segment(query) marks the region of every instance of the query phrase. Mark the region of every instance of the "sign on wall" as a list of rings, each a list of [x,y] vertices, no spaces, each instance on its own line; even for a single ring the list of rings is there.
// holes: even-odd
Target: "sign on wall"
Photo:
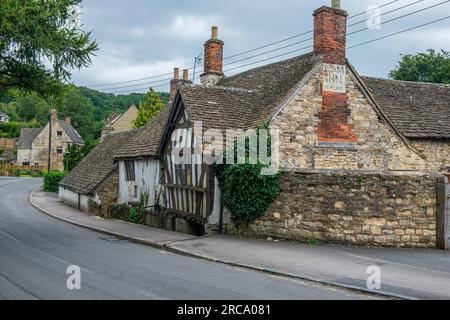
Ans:
[[[324,91],[340,93],[346,93],[346,66],[331,64],[327,64],[323,64],[324,78],[324,82],[323,89]]]

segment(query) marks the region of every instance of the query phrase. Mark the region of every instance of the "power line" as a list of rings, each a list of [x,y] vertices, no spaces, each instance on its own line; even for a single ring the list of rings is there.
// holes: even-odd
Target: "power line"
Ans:
[[[437,4],[421,9],[415,11],[398,17],[389,20],[383,21],[383,22],[373,26],[374,27],[380,26],[397,20],[402,19],[409,16],[428,10],[444,4],[450,2],[450,0],[448,0]],[[368,27],[361,29],[349,33],[346,35],[351,35],[364,31],[368,29]]]
[[[238,60],[228,63],[224,64],[224,66],[235,64],[244,61],[250,60],[255,58],[261,56],[294,46],[308,41],[313,40],[313,38],[310,38],[300,41],[281,47],[268,51],[255,55]],[[309,46],[295,50],[272,57],[252,63],[247,64],[230,69],[224,71],[228,71],[238,69],[258,63],[274,59],[278,57],[288,55],[292,53],[298,52],[313,47]],[[406,17],[438,6],[446,3],[450,1],[449,0],[415,11],[411,13],[407,14],[385,21],[378,25],[386,24]],[[153,82],[113,88],[108,88],[108,90],[115,89],[129,88],[133,88],[139,85],[143,85],[145,84],[149,86],[153,84],[158,83],[165,81],[170,81],[171,79],[162,80]],[[347,34],[350,35],[355,34],[370,29],[368,27],[361,29]],[[401,8],[387,12],[382,15],[387,14],[396,11]],[[424,2],[422,0],[412,3]],[[410,5],[400,7],[403,8],[413,4],[408,4]]]
[[[228,60],[238,56],[244,55],[259,50],[278,44],[306,35],[313,32],[315,30],[309,30],[309,31],[298,34],[278,41],[249,50],[224,58],[224,60]],[[136,79],[124,81],[101,84],[87,85],[87,87],[105,87],[113,85],[123,84],[142,81],[147,80],[155,79],[160,77],[173,75],[171,72],[163,74],[152,76]],[[394,0],[396,1],[391,1],[383,4],[379,6],[381,8],[392,4],[401,1],[399,0]],[[357,14],[350,16],[349,19],[352,19],[367,13],[368,12],[364,11]],[[188,68],[189,71],[195,69],[195,66]],[[105,90],[109,90],[106,87]],[[134,85],[139,85],[138,83]],[[425,0],[420,0],[423,1]]]
[[[448,16],[443,18],[435,20],[434,20],[430,22],[423,24],[397,32],[381,37],[364,42],[354,45],[347,47],[347,49],[351,49],[357,47],[367,44],[377,41],[381,40],[400,34],[417,29],[445,20],[450,18],[450,16]]]
[[[383,12],[380,16],[380,17],[386,15],[400,10],[414,5],[426,1],[424,0],[418,0],[418,1],[408,4],[392,10],[385,12]],[[359,24],[367,22],[367,19],[365,19],[358,22],[350,24],[347,27],[349,28]]]

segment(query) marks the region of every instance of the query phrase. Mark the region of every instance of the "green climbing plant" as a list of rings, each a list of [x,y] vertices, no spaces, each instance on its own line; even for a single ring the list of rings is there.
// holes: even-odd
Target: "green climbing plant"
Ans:
[[[245,145],[246,159],[245,164],[215,164],[214,169],[219,181],[222,197],[222,201],[225,207],[230,211],[233,222],[250,222],[264,215],[268,208],[269,204],[275,200],[281,191],[281,173],[277,173],[273,175],[262,175],[262,169],[269,167],[258,160],[256,164],[249,161],[249,139],[245,137]],[[233,144],[231,149],[224,153],[224,159],[226,159],[226,153],[231,151],[237,159],[238,141]],[[270,135],[268,135],[267,148],[266,152],[269,157],[271,156],[271,142]],[[260,130],[257,130],[258,152],[260,147],[259,142],[259,136]],[[268,125],[264,125],[258,129],[268,129]]]

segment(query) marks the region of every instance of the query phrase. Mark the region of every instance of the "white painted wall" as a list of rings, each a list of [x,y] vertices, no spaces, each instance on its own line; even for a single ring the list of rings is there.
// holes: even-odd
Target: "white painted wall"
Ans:
[[[60,186],[59,189],[59,199],[70,206],[71,206],[78,209],[78,202],[80,199],[80,210],[87,213],[88,211],[88,202],[90,198],[89,197],[85,195],[81,195],[78,193],[68,189]]]
[[[31,162],[31,149],[18,149],[17,152],[17,163],[20,165],[25,162],[29,162],[32,166],[33,165]]]
[[[161,193],[162,189],[160,182],[160,160],[147,159],[149,160],[138,160],[134,161],[135,165],[135,181],[126,181],[125,162],[120,160],[119,165],[119,195],[118,204],[126,204],[132,202],[139,202],[141,193],[144,192],[149,192],[148,202],[148,206],[153,206],[156,204],[156,200],[159,194],[159,204],[163,204],[163,198]]]

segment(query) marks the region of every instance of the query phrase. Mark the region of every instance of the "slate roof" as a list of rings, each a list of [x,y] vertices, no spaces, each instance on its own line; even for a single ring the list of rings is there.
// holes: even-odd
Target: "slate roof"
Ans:
[[[33,142],[39,134],[44,128],[22,128],[19,140],[17,145],[17,149],[31,149]],[[85,143],[83,139],[73,127],[69,124],[62,120],[58,120],[58,122],[62,128],[73,142],[73,143],[81,145]]]
[[[94,193],[96,189],[115,168],[114,159],[114,154],[122,145],[126,145],[131,137],[132,131],[123,133],[113,134],[105,137],[104,141],[98,145],[72,170],[70,174],[61,181],[60,185],[76,192],[87,195]]]
[[[58,120],[58,122],[63,129],[72,141],[74,144],[83,145],[85,142],[81,136],[79,134],[73,127],[73,126],[69,124],[62,120]]]
[[[21,131],[20,137],[17,145],[17,149],[31,149],[33,141],[34,141],[39,134],[41,132],[42,128],[22,128]]]
[[[250,90],[254,93],[251,104],[251,109],[245,112],[247,116],[245,126],[247,129],[256,127],[269,119],[283,101],[294,90],[296,86],[313,68],[317,62],[317,58],[312,52],[279,62],[270,64],[249,70],[233,76],[224,78],[216,85],[220,86],[238,88]]]
[[[370,77],[361,77],[367,87],[374,97],[377,103],[382,109],[398,130],[406,137],[412,139],[450,139],[450,85],[426,83],[421,83],[383,79]]]
[[[158,152],[159,143],[163,134],[171,108],[171,104],[168,104],[145,126],[130,132],[130,139],[124,144],[117,148],[115,155],[116,160],[133,159],[139,158],[156,157]]]
[[[257,98],[257,94],[249,90],[221,87],[205,87],[197,85],[184,85],[179,88],[183,101],[189,115],[190,121],[201,121],[204,129],[212,128],[217,129],[238,129],[245,128],[252,115],[252,109],[254,102]]]
[[[229,128],[238,129],[247,129],[254,128],[267,121],[294,88],[313,68],[318,61],[312,52],[301,56],[255,68],[233,76],[222,78],[215,87],[205,87],[197,85],[185,85],[180,87],[182,99],[192,121],[202,121],[204,128],[225,129]]]

